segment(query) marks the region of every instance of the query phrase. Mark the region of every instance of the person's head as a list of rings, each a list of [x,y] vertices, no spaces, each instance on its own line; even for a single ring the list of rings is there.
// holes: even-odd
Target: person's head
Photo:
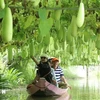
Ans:
[[[50,58],[49,57],[48,62],[52,63],[52,58]]]
[[[57,58],[52,58],[52,66],[55,70],[58,66],[59,64],[59,59]]]
[[[52,57],[48,59],[48,61],[50,64],[51,67],[52,65]]]
[[[39,61],[44,62],[48,61],[48,59],[47,55],[42,55],[40,58],[42,59]]]

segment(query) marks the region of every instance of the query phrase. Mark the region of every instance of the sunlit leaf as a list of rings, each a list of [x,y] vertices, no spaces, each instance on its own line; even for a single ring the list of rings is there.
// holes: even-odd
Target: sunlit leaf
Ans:
[[[44,9],[39,9],[39,16],[41,20],[46,20],[48,15],[48,10]]]
[[[44,36],[46,36],[49,32],[53,24],[53,22],[52,18],[48,18],[50,19],[42,20],[41,20],[39,25],[40,33]]]
[[[25,23],[24,28],[25,29],[29,27],[34,19],[35,18],[31,15],[29,16],[28,17]]]

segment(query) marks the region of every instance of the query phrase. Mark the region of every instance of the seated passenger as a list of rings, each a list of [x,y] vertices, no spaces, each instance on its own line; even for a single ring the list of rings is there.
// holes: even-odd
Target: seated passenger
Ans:
[[[68,83],[65,77],[64,76],[63,70],[62,69],[59,65],[59,59],[57,58],[52,58],[52,67],[54,70],[56,78],[58,84],[60,85],[61,82],[62,84],[62,82],[68,86],[66,87],[70,87],[71,89],[71,87]]]
[[[50,64],[51,69],[52,79],[53,82],[51,83],[55,85],[58,87],[58,85],[55,74],[54,70],[51,66],[52,66],[52,58],[49,58],[48,60]]]

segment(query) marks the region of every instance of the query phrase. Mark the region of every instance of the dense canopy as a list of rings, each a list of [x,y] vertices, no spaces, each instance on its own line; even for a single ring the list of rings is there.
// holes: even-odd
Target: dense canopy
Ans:
[[[26,59],[30,57],[30,55],[39,56],[44,53],[48,54],[48,56],[54,56],[58,57],[62,60],[62,64],[65,65],[73,65],[86,64],[84,65],[93,64],[98,64],[100,59],[99,60],[100,48],[100,0],[49,0],[6,0],[4,1],[5,5],[1,4],[0,5],[0,52],[4,55],[7,49],[8,51],[8,57],[9,61],[15,60],[15,58],[22,57],[20,58]],[[3,20],[6,15],[5,12],[5,8],[8,7],[11,9],[13,20],[13,33],[12,40],[6,41],[1,37],[5,36],[3,31],[6,30],[7,34],[8,34],[9,34],[8,30],[12,30],[10,29],[7,30],[7,24],[8,26],[12,23],[9,24],[9,20],[8,19],[8,23],[3,23]],[[76,25],[76,21],[80,19],[78,14],[80,5],[80,3],[83,3],[85,9],[81,8],[80,16],[83,16],[83,19],[80,20],[79,25],[82,24],[80,28]],[[10,35],[7,35],[6,39],[10,37]]]

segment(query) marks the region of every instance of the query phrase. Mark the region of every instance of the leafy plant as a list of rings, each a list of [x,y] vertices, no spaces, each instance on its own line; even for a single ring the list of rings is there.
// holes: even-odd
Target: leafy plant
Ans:
[[[22,74],[22,72],[20,72],[16,69],[12,68],[11,69],[5,68],[5,69],[1,75],[0,76],[0,88],[10,88],[15,87],[19,85],[23,84],[24,81],[22,80],[24,80]]]
[[[2,78],[2,74],[0,74],[0,89],[9,88],[11,87],[7,84],[7,79],[6,78]]]

